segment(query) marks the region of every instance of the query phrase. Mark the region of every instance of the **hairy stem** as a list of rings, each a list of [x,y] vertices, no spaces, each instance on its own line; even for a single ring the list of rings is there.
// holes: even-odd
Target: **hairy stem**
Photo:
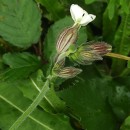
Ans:
[[[38,95],[34,100],[32,103],[26,110],[14,123],[10,128],[9,130],[17,130],[17,129],[22,123],[35,109],[43,98],[48,90],[49,90],[49,84],[50,80],[48,79],[47,79],[43,87]]]
[[[104,55],[107,56],[120,59],[125,60],[130,60],[130,57],[125,56],[120,54],[112,53],[108,53]]]

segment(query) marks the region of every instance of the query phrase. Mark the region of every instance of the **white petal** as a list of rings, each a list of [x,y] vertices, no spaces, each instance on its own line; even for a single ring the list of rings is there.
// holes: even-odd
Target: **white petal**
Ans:
[[[75,4],[72,4],[70,8],[70,12],[73,20],[75,21],[73,22],[80,22],[81,21],[84,14],[84,13],[89,14],[79,6]]]
[[[91,14],[85,14],[80,22],[81,26],[84,26],[93,21],[96,17],[95,15]]]

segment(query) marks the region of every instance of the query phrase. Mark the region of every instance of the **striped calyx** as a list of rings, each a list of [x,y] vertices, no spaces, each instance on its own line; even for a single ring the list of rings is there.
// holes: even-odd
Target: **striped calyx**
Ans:
[[[67,51],[71,44],[74,44],[76,42],[78,34],[79,26],[75,25],[77,26],[73,26],[64,30],[59,36],[57,41],[56,48],[58,54],[62,53]]]
[[[87,44],[82,44],[77,50],[77,51],[69,56],[70,58],[71,59],[79,64],[86,65],[92,64],[92,62],[98,60],[102,60],[103,58],[101,57],[110,52],[111,52],[112,48],[111,45],[108,44],[103,42],[93,42],[95,43]]]
[[[56,73],[57,76],[63,78],[72,78],[76,76],[77,75],[82,72],[82,70],[74,67],[65,67],[58,72],[60,73]]]
[[[110,52],[111,52],[112,48],[112,46],[104,42],[95,42],[94,44],[90,45],[89,44],[89,48],[93,50],[100,55],[102,55],[102,56]]]

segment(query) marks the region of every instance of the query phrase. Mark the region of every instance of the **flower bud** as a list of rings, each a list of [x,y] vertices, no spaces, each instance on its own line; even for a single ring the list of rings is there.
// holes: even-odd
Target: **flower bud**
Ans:
[[[89,65],[92,64],[93,61],[98,60],[102,60],[102,57],[98,54],[94,53],[96,52],[90,51],[86,51],[78,52],[77,50],[77,52],[69,56],[71,57],[68,57],[79,64],[85,65]]]
[[[88,14],[86,11],[76,4],[72,4],[70,8],[70,12],[73,20],[74,20],[75,24],[78,24],[82,26],[85,26],[89,23],[93,21],[96,17],[96,16],[92,14]]]
[[[100,55],[102,55],[102,56],[110,52],[111,52],[112,48],[112,46],[104,42],[97,42],[93,44],[88,47],[90,48]]]
[[[102,60],[102,57],[98,54],[93,51],[90,51],[86,52],[88,51],[84,51],[79,54],[81,55],[83,60],[93,61],[98,60]]]
[[[89,44],[83,44],[78,48],[76,52],[69,56],[70,58],[71,59],[79,64],[85,65],[92,64],[92,62],[97,60],[101,60],[103,59],[102,56],[103,56],[111,51],[112,49],[111,45],[108,44],[103,42],[95,42],[97,43]]]
[[[62,69],[61,70],[60,72],[56,74],[58,77],[65,78],[72,78],[76,76],[77,75],[82,72],[82,70],[74,67],[66,67]]]
[[[65,29],[60,35],[57,41],[56,49],[58,53],[62,53],[66,51],[69,47],[70,45],[75,43],[77,39],[78,32],[79,26],[72,26],[72,27]]]

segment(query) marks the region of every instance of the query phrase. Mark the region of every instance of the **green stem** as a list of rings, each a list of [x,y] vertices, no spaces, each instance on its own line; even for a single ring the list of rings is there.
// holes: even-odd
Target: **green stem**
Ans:
[[[26,110],[14,123],[10,128],[9,130],[16,130],[22,123],[35,109],[43,98],[48,90],[49,90],[49,84],[50,80],[48,79],[47,79],[43,87],[38,95],[32,103]]]

